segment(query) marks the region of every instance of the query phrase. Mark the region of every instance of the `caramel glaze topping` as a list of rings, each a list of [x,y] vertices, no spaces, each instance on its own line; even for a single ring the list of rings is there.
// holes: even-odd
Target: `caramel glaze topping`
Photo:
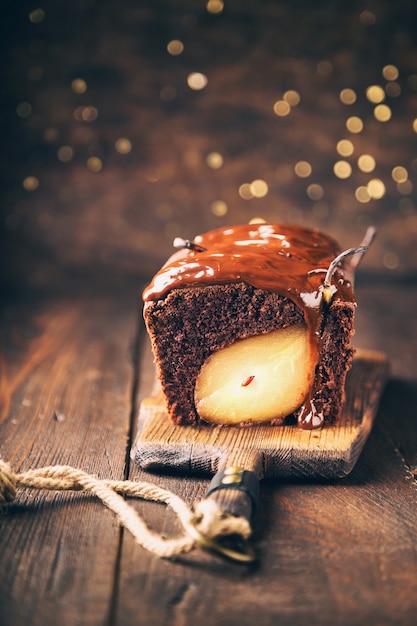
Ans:
[[[162,299],[170,290],[193,285],[245,282],[256,288],[278,293],[292,300],[303,312],[309,331],[310,344],[319,358],[326,303],[323,298],[323,282],[329,265],[341,251],[336,241],[319,231],[292,225],[266,224],[248,224],[222,229],[212,230],[193,239],[198,249],[185,248],[174,254],[154,277],[151,283],[143,292],[144,302]],[[353,276],[349,262],[344,261],[347,269],[337,268],[332,278],[332,300],[355,302],[351,282]],[[323,423],[322,411],[314,402],[314,385],[300,410],[297,418],[299,426],[309,429],[322,427]]]

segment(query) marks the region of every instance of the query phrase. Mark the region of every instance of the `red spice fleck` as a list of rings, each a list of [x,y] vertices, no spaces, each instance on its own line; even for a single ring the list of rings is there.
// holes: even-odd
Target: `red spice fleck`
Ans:
[[[251,375],[247,377],[241,384],[242,387],[246,387],[247,386],[252,382],[255,377],[255,375]]]

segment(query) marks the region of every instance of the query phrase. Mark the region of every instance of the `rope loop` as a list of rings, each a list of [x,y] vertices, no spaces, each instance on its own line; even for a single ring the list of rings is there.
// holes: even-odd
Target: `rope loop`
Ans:
[[[246,540],[251,530],[246,519],[224,514],[207,500],[197,503],[194,511],[176,494],[148,482],[130,481],[100,480],[81,470],[68,466],[52,466],[30,470],[20,473],[14,473],[9,464],[0,459],[0,504],[9,504],[15,500],[18,487],[46,490],[55,490],[62,491],[73,490],[93,493],[118,517],[119,523],[130,531],[139,545],[162,558],[174,558],[191,551],[198,546],[217,552],[239,561],[244,561],[249,559],[238,558],[239,553],[223,548],[217,539],[230,535],[236,535]],[[150,529],[134,508],[122,496],[131,496],[150,501],[164,503],[175,512],[183,528],[183,535],[175,538],[166,538]]]
[[[4,504],[11,503],[16,497],[16,477],[9,464],[0,459],[0,504]]]

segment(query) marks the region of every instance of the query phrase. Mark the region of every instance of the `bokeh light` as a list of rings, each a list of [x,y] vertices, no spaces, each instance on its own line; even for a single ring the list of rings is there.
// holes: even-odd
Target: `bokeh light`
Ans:
[[[103,163],[102,161],[99,157],[95,156],[91,156],[87,161],[87,168],[92,172],[99,172],[101,171],[103,167]]]
[[[323,187],[319,184],[315,183],[308,185],[306,192],[308,197],[312,200],[316,201],[321,200],[324,196],[324,191]]]
[[[224,2],[221,0],[208,0],[206,7],[207,11],[212,14],[218,14],[222,12],[224,8]]]
[[[381,199],[385,195],[386,191],[384,182],[380,179],[374,178],[376,179],[371,179],[368,183],[367,187],[369,194],[372,199]]]
[[[238,191],[239,195],[242,199],[248,200],[253,198],[253,195],[251,191],[251,185],[248,183],[244,183],[239,186],[239,187]]]
[[[72,160],[74,153],[73,148],[67,145],[63,145],[58,149],[57,154],[58,159],[62,162],[67,162],[71,160]]]
[[[205,88],[208,82],[207,76],[205,74],[198,72],[193,72],[188,75],[187,79],[187,83],[190,89],[197,91],[201,90]]]
[[[369,10],[365,10],[360,13],[359,18],[360,23],[365,26],[371,26],[375,24],[376,22],[376,17],[375,13]]]
[[[340,160],[335,163],[333,167],[333,171],[336,177],[341,179],[345,179],[351,176],[352,170],[350,163],[344,160]]]
[[[294,107],[298,105],[299,104],[301,99],[300,95],[297,91],[293,90],[289,90],[285,92],[283,96],[283,100],[288,103],[290,107]]]
[[[351,105],[356,102],[357,97],[356,93],[353,89],[349,88],[345,88],[340,92],[339,97],[342,103],[347,105]]]
[[[352,116],[347,119],[346,123],[346,127],[351,133],[356,134],[362,132],[363,128],[363,123],[362,119],[357,116]]]
[[[41,8],[36,8],[29,13],[29,20],[33,23],[35,24],[40,23],[44,20],[45,16],[45,11]]]
[[[184,46],[183,42],[177,39],[175,39],[170,41],[167,45],[167,49],[168,53],[174,56],[177,56],[181,54],[184,50]]]
[[[75,78],[71,83],[71,88],[74,93],[78,94],[82,94],[86,93],[87,89],[87,84],[85,80],[81,78]]]
[[[381,122],[387,122],[391,119],[392,113],[390,107],[384,104],[380,104],[375,107],[374,111],[374,115],[377,120]]]
[[[406,168],[402,166],[395,166],[392,170],[391,175],[394,181],[398,183],[402,183],[408,180],[408,172]]]
[[[123,154],[127,154],[131,152],[132,148],[132,144],[130,140],[124,137],[120,137],[122,138],[117,139],[115,143],[115,148],[118,153]]]
[[[357,163],[358,164],[358,168],[363,172],[368,173],[372,172],[375,168],[376,166],[376,162],[373,156],[368,154],[364,154],[360,156],[359,157]]]
[[[268,193],[269,189],[268,185],[264,180],[260,179],[255,179],[250,185],[250,191],[253,197],[260,198],[261,198],[265,197]]]
[[[297,176],[301,178],[306,178],[310,176],[312,172],[312,167],[309,162],[305,161],[300,161],[295,164],[294,170]]]
[[[336,147],[337,152],[342,156],[347,157],[352,155],[354,151],[354,147],[353,143],[349,140],[345,139],[341,139],[343,140],[338,141]]]
[[[208,166],[212,169],[219,169],[223,166],[224,160],[221,154],[217,152],[212,152],[207,155],[206,160]]]
[[[395,65],[389,64],[383,67],[382,73],[383,77],[388,81],[395,81],[399,77],[399,73],[398,69]]]
[[[367,186],[359,186],[355,191],[355,196],[359,203],[367,203],[371,200],[371,196],[370,194]]]
[[[211,204],[211,211],[214,215],[218,217],[222,217],[226,215],[228,211],[228,208],[227,203],[221,200],[217,200]]]
[[[369,101],[375,104],[378,104],[382,102],[385,98],[385,92],[383,88],[381,86],[377,85],[371,85],[373,86],[369,86],[366,90],[366,96]]]
[[[39,186],[39,181],[37,177],[33,176],[28,176],[26,177],[25,177],[22,183],[23,184],[23,188],[27,191],[35,191]]]
[[[282,117],[286,116],[290,113],[291,109],[291,107],[289,103],[285,100],[279,100],[274,103],[274,104],[273,108],[274,112],[277,116]]]

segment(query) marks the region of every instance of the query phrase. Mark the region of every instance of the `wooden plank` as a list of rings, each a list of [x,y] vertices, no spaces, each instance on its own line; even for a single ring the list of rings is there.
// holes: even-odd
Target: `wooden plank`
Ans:
[[[211,626],[262,624],[309,625],[413,625],[417,610],[417,503],[415,485],[406,467],[382,429],[378,420],[357,464],[350,475],[341,480],[308,483],[302,480],[266,481],[262,484],[260,505],[254,520],[254,542],[259,554],[259,562],[252,567],[244,567],[198,552],[173,562],[162,561],[134,546],[130,536],[125,534],[120,571],[119,600],[116,615],[117,624],[171,624]],[[130,478],[150,480],[180,494],[190,503],[203,497],[209,481],[194,477],[182,478],[148,473],[133,466]],[[152,527],[169,535],[176,529],[172,514],[155,504],[146,503],[137,506]],[[382,400],[383,407],[395,404],[390,385]],[[396,420],[392,412],[385,420]]]
[[[370,432],[380,396],[387,377],[388,368],[386,356],[382,353],[366,351],[358,351],[346,382],[346,400],[340,420],[337,424],[328,426],[319,431],[303,430],[292,425],[276,426],[263,425],[244,428],[233,426],[177,426],[168,419],[163,396],[159,393],[142,401],[139,417],[139,430],[132,456],[143,469],[157,469],[181,471],[188,474],[205,472],[213,475],[224,464],[241,466],[260,474],[259,478],[278,477],[337,478],[348,474],[354,465]]]
[[[0,429],[1,455],[17,471],[48,465],[69,464],[101,477],[123,479],[130,420],[134,349],[137,317],[134,297],[126,301],[119,298],[67,298],[61,302],[24,302],[24,308],[8,306],[9,324],[5,331],[1,358],[1,420]],[[26,624],[45,626],[56,623],[94,625],[107,623],[112,610],[114,583],[120,540],[120,529],[113,515],[94,498],[68,493],[20,491],[16,502],[0,515],[0,619],[2,626]]]

